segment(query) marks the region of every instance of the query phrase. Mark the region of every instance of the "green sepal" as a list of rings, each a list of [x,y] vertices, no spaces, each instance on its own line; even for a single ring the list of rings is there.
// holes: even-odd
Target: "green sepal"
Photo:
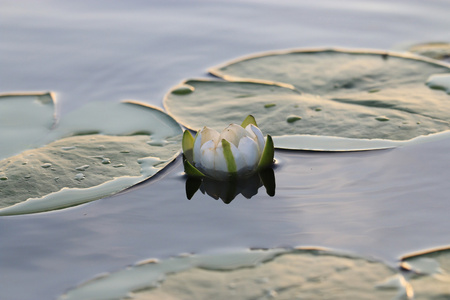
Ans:
[[[235,160],[233,154],[231,150],[231,146],[229,142],[227,140],[223,139],[222,138],[223,153],[227,164],[228,172],[232,174],[237,172],[237,168]]]
[[[194,143],[195,139],[194,138],[189,130],[185,130],[183,134],[182,143],[182,149],[184,154],[186,158],[189,162],[193,162],[193,151]]]
[[[244,129],[245,128],[250,124],[252,124],[257,127],[258,127],[255,119],[252,115],[248,115],[242,123],[241,125]]]
[[[205,177],[205,175],[191,164],[186,158],[187,157],[184,157],[183,161],[185,173],[189,176],[194,177]]]
[[[267,138],[266,142],[260,161],[258,165],[258,170],[262,170],[268,167],[273,164],[274,158],[274,144],[271,136],[267,134]]]

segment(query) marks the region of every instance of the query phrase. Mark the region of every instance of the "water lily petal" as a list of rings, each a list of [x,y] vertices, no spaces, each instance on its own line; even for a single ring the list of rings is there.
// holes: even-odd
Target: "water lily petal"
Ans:
[[[201,132],[202,134],[201,143],[202,145],[206,143],[206,142],[210,140],[214,141],[214,144],[217,145],[219,141],[220,134],[215,130],[208,127],[204,127]]]
[[[258,149],[258,145],[256,141],[249,137],[245,137],[240,140],[238,148],[239,151],[243,157],[246,163],[247,167],[252,169],[256,167],[260,160],[260,153]]]
[[[263,135],[260,129],[252,124],[251,124],[246,127],[246,130],[250,131],[256,136],[256,140],[258,145],[259,152],[260,154],[263,152],[265,144],[265,140]]]
[[[236,124],[232,124],[225,128],[220,135],[220,139],[224,139],[238,147],[240,139],[246,136],[248,136],[248,132],[243,128],[240,126]]]
[[[224,156],[222,143],[220,141],[217,147],[216,146],[215,153],[214,162],[215,170],[221,172],[228,172],[228,168],[226,160]]]
[[[233,155],[235,161],[236,167],[237,172],[239,172],[245,169],[246,169],[247,165],[246,160],[245,162],[244,156],[234,144],[230,143],[230,148]]]
[[[216,146],[213,140],[208,140],[201,148],[201,156],[200,163],[202,167],[203,168],[207,170],[210,169],[214,169],[215,153],[215,148]]]

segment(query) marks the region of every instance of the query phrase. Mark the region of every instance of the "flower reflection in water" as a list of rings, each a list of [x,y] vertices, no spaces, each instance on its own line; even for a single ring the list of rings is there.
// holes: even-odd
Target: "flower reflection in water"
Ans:
[[[221,199],[225,204],[229,204],[237,195],[242,194],[245,198],[249,199],[258,193],[258,189],[264,185],[267,194],[272,198],[275,194],[275,189],[276,187],[274,171],[271,167],[269,167],[246,178],[239,178],[223,181],[216,180],[209,177],[197,178],[199,177],[187,177],[186,184],[186,195],[188,200],[191,200],[195,193],[200,189],[201,192],[208,195],[216,200]]]

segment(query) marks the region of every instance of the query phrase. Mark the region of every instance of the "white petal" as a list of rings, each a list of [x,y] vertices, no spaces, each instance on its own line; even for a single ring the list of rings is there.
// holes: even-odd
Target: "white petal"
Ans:
[[[241,153],[238,149],[234,144],[230,143],[230,148],[233,155],[235,161],[236,167],[237,172],[239,172],[245,169],[246,169],[247,165],[243,155]]]
[[[197,133],[195,137],[193,151],[193,160],[194,164],[199,163],[201,158],[201,147],[202,131],[197,132]]]
[[[224,156],[222,143],[220,141],[217,147],[216,147],[214,160],[215,166],[215,170],[218,171],[224,172],[228,172],[228,168],[226,160]]]
[[[265,144],[265,140],[263,135],[259,128],[253,125],[254,124],[250,124],[246,127],[250,126],[250,130],[254,133],[256,137],[255,141],[257,142],[260,154],[263,152]]]
[[[211,140],[214,141],[215,145],[217,145],[219,141],[219,137],[220,135],[216,130],[206,127],[204,127],[201,132],[202,133],[201,142],[202,145]]]
[[[245,129],[247,132],[249,137],[250,137],[256,141],[257,139],[256,140],[256,136],[253,132],[251,128],[251,125],[253,124],[250,124],[246,126]]]
[[[259,152],[257,142],[249,137],[243,137],[240,142],[238,149],[243,157],[246,163],[246,164],[250,170],[254,169],[257,165],[260,159],[261,153]]]
[[[234,124],[230,124],[227,128],[224,129],[220,135],[220,140],[225,139],[231,143],[238,147],[240,139],[248,135],[248,133],[242,126]]]
[[[201,148],[201,156],[200,161],[201,165],[204,170],[213,170],[214,168],[215,147],[215,144],[213,140],[208,140]]]

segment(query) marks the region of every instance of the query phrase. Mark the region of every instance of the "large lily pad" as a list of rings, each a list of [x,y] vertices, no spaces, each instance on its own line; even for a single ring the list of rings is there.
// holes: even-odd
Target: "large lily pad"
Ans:
[[[415,292],[415,299],[419,300],[420,299],[428,300],[433,299],[450,299],[450,247],[444,247],[446,248],[434,249],[409,255],[402,258],[401,266],[406,269],[411,271],[409,280]]]
[[[164,102],[166,110],[185,126],[197,130],[206,125],[219,129],[228,123],[237,122],[248,114],[254,115],[263,131],[273,136],[276,147],[296,149],[321,150],[356,150],[393,147],[392,140],[406,141],[416,137],[450,130],[450,96],[443,91],[430,88],[425,84],[432,74],[450,74],[449,66],[430,59],[383,52],[328,50],[276,52],[241,59],[211,70],[211,73],[229,81],[205,80],[189,80],[172,89],[166,96]],[[313,148],[304,139],[305,135],[319,137],[324,140],[325,147]],[[302,146],[286,147],[286,135],[291,140],[301,139]],[[333,147],[336,140],[344,146]],[[278,139],[285,139],[283,144]]]
[[[450,62],[450,43],[442,42],[430,42],[428,43],[422,43],[413,45],[408,48],[408,51],[424,56],[439,60],[447,61]]]
[[[24,134],[8,141],[14,145],[10,149],[16,151],[23,150],[19,154],[0,160],[0,215],[22,214],[52,210],[80,204],[116,193],[154,175],[176,157],[180,150],[181,128],[174,120],[159,109],[135,102],[124,102],[122,103],[93,103],[69,115],[59,123],[58,127],[52,130],[43,126],[39,137],[36,133],[34,143],[25,144],[21,139],[28,136]],[[15,104],[18,111],[34,109],[34,106],[18,98]],[[14,130],[13,126],[0,127],[0,132],[5,135]],[[41,123],[50,122],[45,118],[40,118]],[[21,129],[26,133],[26,125]],[[36,121],[32,126],[40,125]],[[0,107],[4,103],[0,99]],[[28,149],[33,146],[38,148]]]
[[[378,284],[387,278],[395,275],[396,271],[379,262],[323,250],[300,250],[273,249],[247,251],[222,255],[187,256],[174,258],[159,262],[151,260],[88,282],[70,291],[59,299],[73,300],[84,299],[100,300],[107,299],[123,299],[127,297],[138,300],[163,299],[325,299],[393,299],[406,293],[405,286],[399,285],[393,289],[379,288]]]
[[[0,95],[0,159],[2,159],[19,153],[24,149],[32,148],[39,144],[39,140],[50,132],[55,122],[54,107],[54,101],[51,93],[23,93],[21,94],[4,94]]]

